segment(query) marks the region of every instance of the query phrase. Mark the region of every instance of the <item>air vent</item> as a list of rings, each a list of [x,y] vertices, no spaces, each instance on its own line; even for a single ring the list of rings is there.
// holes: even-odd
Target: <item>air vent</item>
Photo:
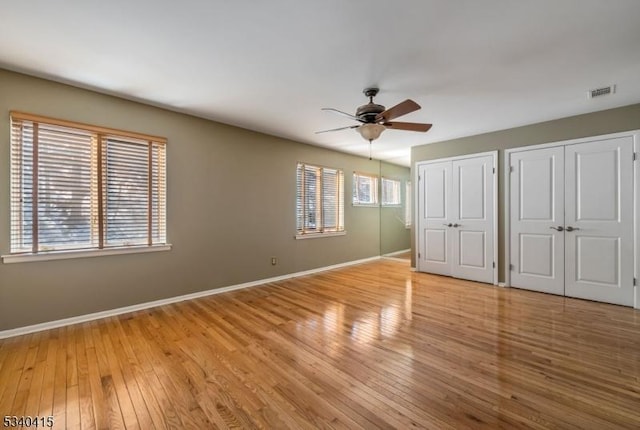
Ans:
[[[608,86],[590,90],[588,93],[589,98],[593,98],[607,95],[615,93],[615,85],[610,85]]]

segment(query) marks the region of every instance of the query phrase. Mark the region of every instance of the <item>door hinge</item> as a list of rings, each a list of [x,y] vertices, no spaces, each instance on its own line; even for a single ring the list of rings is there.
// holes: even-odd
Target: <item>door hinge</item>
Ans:
[[[514,166],[510,166],[509,170],[510,172],[514,172]]]
[[[637,280],[634,276],[633,281],[633,286],[636,286],[637,284]]]
[[[492,168],[492,172],[494,175],[496,171],[495,168],[496,167]]]
[[[418,258],[421,258],[421,253],[418,253]]]
[[[637,159],[637,154],[639,153],[635,152],[633,154],[633,161],[636,161]]]
[[[492,267],[495,268],[496,266],[495,262],[493,262]]]
[[[509,270],[512,271],[514,270],[514,265],[512,264],[509,265]]]

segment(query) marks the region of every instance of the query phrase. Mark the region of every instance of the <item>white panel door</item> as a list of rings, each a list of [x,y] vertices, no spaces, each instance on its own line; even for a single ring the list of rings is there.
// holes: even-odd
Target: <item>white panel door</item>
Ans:
[[[451,275],[450,229],[447,225],[452,224],[450,215],[451,161],[445,162],[430,163],[419,167],[420,180],[418,189],[420,194],[418,199],[419,207],[419,228],[418,247],[419,251],[418,270],[426,272],[444,275]]]
[[[452,175],[451,212],[453,224],[451,228],[452,275],[456,277],[489,283],[493,283],[494,274],[493,261],[494,257],[493,244],[494,213],[493,172],[494,157],[486,156],[452,161]]]
[[[569,296],[629,306],[633,306],[633,167],[633,141],[631,137],[620,138],[565,146],[566,167],[565,178],[565,241],[566,252],[565,265],[565,294]]]
[[[510,157],[510,224],[511,234],[510,238],[511,286],[560,295],[564,293],[564,147],[559,147],[548,148],[512,153]]]
[[[421,271],[489,283],[493,283],[496,271],[494,267],[495,255],[494,249],[495,217],[495,155],[477,155],[461,157],[444,161],[436,161],[418,165],[419,182],[418,191],[418,260],[417,269]]]

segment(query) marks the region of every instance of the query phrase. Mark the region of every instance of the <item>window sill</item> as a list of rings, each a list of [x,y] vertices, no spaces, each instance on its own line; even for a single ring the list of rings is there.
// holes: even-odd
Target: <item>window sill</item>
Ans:
[[[364,207],[379,208],[380,206],[380,204],[376,203],[352,203],[352,206],[355,207]]]
[[[12,263],[32,262],[54,260],[81,258],[114,255],[152,252],[167,251],[171,249],[172,244],[145,246],[135,247],[122,247],[105,249],[91,250],[79,250],[59,251],[43,252],[35,254],[26,253],[24,254],[17,254],[3,255],[2,259],[5,264]]]
[[[296,240],[309,239],[314,239],[326,237],[341,236],[342,236],[346,235],[346,231],[343,231],[339,232],[316,233],[297,234],[295,237]]]

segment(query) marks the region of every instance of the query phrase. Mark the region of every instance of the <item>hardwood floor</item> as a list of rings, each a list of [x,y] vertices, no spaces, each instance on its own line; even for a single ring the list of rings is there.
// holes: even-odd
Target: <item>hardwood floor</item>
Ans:
[[[640,427],[640,312],[626,308],[410,272],[407,262],[384,260],[87,323],[0,341],[0,415],[54,417],[56,428],[198,429],[217,428],[346,428],[515,429],[519,428],[630,429]]]

